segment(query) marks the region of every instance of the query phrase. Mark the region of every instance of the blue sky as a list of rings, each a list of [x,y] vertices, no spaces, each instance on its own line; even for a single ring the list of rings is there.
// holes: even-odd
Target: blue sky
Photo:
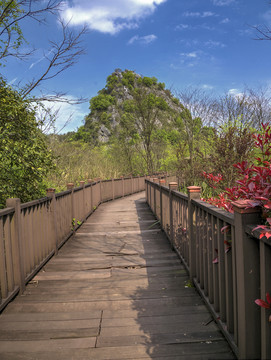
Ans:
[[[255,41],[257,34],[253,27],[261,23],[271,27],[271,3],[267,0],[92,0],[71,0],[65,2],[65,7],[61,15],[75,31],[86,23],[89,30],[84,37],[85,54],[74,67],[42,85],[42,90],[51,93],[55,91],[66,92],[71,98],[82,96],[89,99],[105,86],[106,79],[116,68],[133,70],[143,76],[154,76],[168,88],[174,91],[182,90],[189,86],[197,86],[218,95],[227,92],[240,92],[246,86],[256,88],[260,86],[271,86],[271,41]],[[9,83],[22,85],[33,78],[45,65],[44,55],[50,51],[48,39],[57,39],[60,35],[60,28],[55,19],[48,19],[47,27],[28,21],[22,25],[24,33],[29,45],[34,45],[37,51],[29,60],[19,62],[11,58],[1,72]],[[84,117],[89,111],[89,103],[74,106],[62,105],[58,122],[59,127],[72,112],[74,117],[64,131],[74,130],[83,124]]]

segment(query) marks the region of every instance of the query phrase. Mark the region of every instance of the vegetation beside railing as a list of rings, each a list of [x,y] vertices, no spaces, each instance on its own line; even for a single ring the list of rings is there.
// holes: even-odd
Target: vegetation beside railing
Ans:
[[[256,299],[266,299],[266,294],[271,292],[271,279],[270,275],[271,261],[271,240],[260,236],[260,231],[252,231],[259,222],[260,214],[257,208],[248,208],[247,200],[233,202],[234,213],[232,214],[200,200],[200,188],[194,186],[188,187],[188,196],[177,191],[177,183],[172,183],[167,187],[156,179],[146,180],[146,197],[149,205],[161,224],[172,246],[180,256],[189,274],[191,280],[205,301],[215,320],[239,359],[271,359],[271,337],[270,308],[257,305]]]
[[[22,204],[19,199],[10,199],[6,201],[7,208],[0,210],[0,312],[14,297],[19,291],[23,292],[26,284],[44,265],[52,256],[57,254],[58,250],[83,222],[101,203],[135,193],[145,189],[144,177],[129,177],[109,180],[90,179],[86,185],[83,180],[77,188],[73,183],[69,183],[66,191],[55,193],[54,189],[47,189],[47,197]]]

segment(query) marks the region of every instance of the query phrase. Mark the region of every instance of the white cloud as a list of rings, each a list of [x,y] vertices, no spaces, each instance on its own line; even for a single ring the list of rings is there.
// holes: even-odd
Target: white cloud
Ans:
[[[175,62],[170,64],[170,68],[174,69],[174,70],[187,68],[196,67],[200,66],[207,61],[209,63],[214,61],[214,58],[207,53],[201,50],[195,50],[197,51],[188,52],[184,52],[179,54],[179,57]]]
[[[271,23],[271,10],[270,10],[266,12],[262,15],[262,17],[269,26]]]
[[[203,25],[200,25],[197,27],[205,30],[213,31],[217,29],[216,28],[208,25],[206,24],[201,24]]]
[[[253,33],[252,29],[240,29],[242,30],[238,30],[239,35],[242,36],[252,36],[253,34]]]
[[[72,0],[72,6],[67,0],[63,13],[64,20],[68,22],[69,21],[71,25],[79,25],[86,24],[90,29],[104,33],[115,34],[124,29],[128,29],[137,28],[139,19],[143,18],[153,13],[157,7],[157,6],[168,0],[90,0]]]
[[[236,1],[234,0],[213,0],[213,4],[217,6],[227,6]]]
[[[180,53],[180,58],[179,62],[182,67],[184,66],[187,67],[193,67],[197,65],[200,59],[200,55],[203,53],[200,51],[194,51],[192,52]]]
[[[198,56],[196,52],[191,52],[189,53],[181,53],[180,55],[184,57],[191,58],[197,58],[197,56]]]
[[[229,95],[237,98],[243,98],[241,97],[245,94],[244,93],[240,91],[240,90],[236,88],[233,88],[229,90],[228,93]]]
[[[220,22],[222,24],[226,24],[230,22],[229,18],[225,18]]]
[[[193,26],[185,24],[180,24],[175,27],[175,30],[195,30],[202,29],[212,31],[217,29],[214,27],[212,27],[204,23],[202,24],[201,24]]]
[[[39,63],[41,62],[45,59],[47,59],[47,57],[51,54],[53,50],[51,48],[51,50],[46,53],[46,54],[42,56],[36,61],[31,63],[30,67],[29,65],[29,70],[30,70]]]
[[[74,131],[83,124],[82,122],[89,111],[89,103],[75,104],[74,105],[64,102],[42,101],[43,105],[47,108],[51,109],[51,113],[56,113],[55,128],[55,132],[65,133],[69,131]],[[70,95],[66,95],[65,98],[72,102],[76,100],[75,96]],[[42,110],[40,107],[37,114],[42,114]],[[48,131],[53,133],[53,127]]]
[[[8,81],[8,85],[10,85],[10,86],[14,84],[17,80],[17,77],[13,78],[9,83]]]
[[[146,45],[156,40],[157,38],[157,36],[153,34],[151,34],[149,35],[143,36],[141,37],[137,35],[133,36],[128,42],[129,45],[133,44],[135,42],[140,42],[138,43]]]
[[[202,87],[203,89],[207,90],[211,90],[215,87],[214,86],[206,84],[203,84]]]
[[[210,40],[208,42],[207,40],[204,44],[206,47],[211,48],[216,48],[218,47],[223,48],[227,46],[224,43],[216,41]]]
[[[180,24],[176,26],[175,29],[176,30],[183,30],[188,29],[191,27],[187,24]]]
[[[187,17],[191,17],[204,18],[209,17],[216,16],[216,14],[212,12],[208,11],[202,12],[188,12],[188,11],[183,13],[183,16]]]

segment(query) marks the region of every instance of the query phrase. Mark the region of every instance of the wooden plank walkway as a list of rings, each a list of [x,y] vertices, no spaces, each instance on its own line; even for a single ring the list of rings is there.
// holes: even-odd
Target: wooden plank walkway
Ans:
[[[186,287],[188,277],[176,254],[172,250],[162,231],[154,224],[155,220],[145,202],[144,193],[140,193],[125,198],[103,204],[79,229],[75,236],[64,245],[57,256],[52,259],[31,282],[22,296],[18,296],[5,310],[0,317],[0,360],[26,359],[30,360],[113,359],[117,360],[126,359],[231,359],[235,358],[194,288]]]

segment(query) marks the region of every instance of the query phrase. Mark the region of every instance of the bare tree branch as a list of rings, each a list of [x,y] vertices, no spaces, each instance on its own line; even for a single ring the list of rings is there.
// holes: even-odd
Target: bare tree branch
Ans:
[[[65,103],[71,105],[75,105],[82,104],[88,102],[89,102],[89,98],[78,97],[76,98],[72,98],[67,95],[67,93],[61,92],[56,92],[58,93],[48,94],[43,94],[43,93],[39,96],[32,97],[34,98],[32,100],[30,97],[30,102],[38,102],[36,101],[42,102],[47,101],[45,102],[60,103]]]
[[[258,26],[253,26],[251,27],[257,31],[257,33],[258,33],[256,38],[254,39],[257,40],[271,40],[271,30],[268,26],[264,25],[260,25]]]
[[[12,0],[6,2],[0,11],[0,42],[3,46],[3,49],[0,48],[0,59],[6,58],[7,56],[11,56],[23,59],[32,54],[33,50],[21,52],[19,50],[21,43],[25,41],[20,26],[20,22],[25,19],[29,18],[40,23],[46,23],[46,16],[49,14],[57,15],[61,8],[64,0],[49,0],[45,1],[35,0],[22,0],[18,1]]]
[[[25,89],[22,93],[23,99],[27,96],[44,81],[51,79],[55,77],[61,73],[75,64],[78,60],[81,55],[84,54],[84,50],[81,45],[81,38],[86,32],[87,30],[85,26],[79,33],[75,33],[68,28],[68,24],[64,24],[61,20],[60,22],[62,27],[62,39],[59,43],[52,41],[50,42],[51,46],[51,49],[48,55],[44,55],[45,59],[48,61],[48,65],[42,74],[38,78],[34,79],[28,84],[27,84]]]

